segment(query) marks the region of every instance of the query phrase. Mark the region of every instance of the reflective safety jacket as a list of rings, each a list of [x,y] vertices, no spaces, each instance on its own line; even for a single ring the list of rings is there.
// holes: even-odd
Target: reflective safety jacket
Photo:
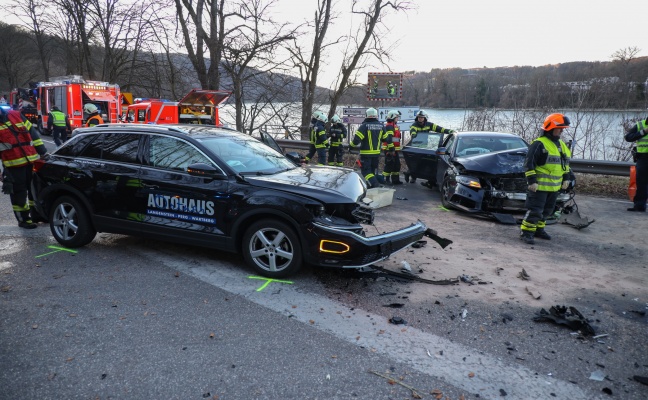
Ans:
[[[51,118],[52,124],[56,127],[65,127],[67,126],[66,121],[66,116],[63,112],[59,111],[50,111],[50,115],[52,116],[52,120]]]
[[[316,149],[317,148],[325,148],[327,139],[325,126],[323,122],[313,119],[310,126],[310,143],[314,145]]]
[[[383,150],[390,151],[401,151],[401,132],[397,124],[393,122],[387,122],[385,126],[386,135],[391,136],[391,145],[384,141],[381,146]]]
[[[636,125],[629,129],[624,138],[628,142],[635,142],[636,146],[636,154],[635,161],[640,160],[648,159],[648,119],[638,121]]]
[[[87,127],[91,127],[96,125],[103,124],[104,122],[102,118],[99,114],[97,114],[88,118],[88,119],[85,126]]]
[[[444,134],[449,133],[455,132],[451,129],[444,128],[436,124],[428,122],[426,118],[424,124],[419,124],[418,121],[410,126],[410,133],[412,138],[416,137],[419,132],[427,132],[431,131]]]
[[[529,149],[525,163],[527,181],[529,184],[538,183],[538,191],[555,192],[560,190],[563,180],[569,180],[571,174],[569,164],[571,156],[571,152],[567,145],[561,140],[553,140],[548,135],[543,135],[533,141]]]
[[[381,151],[381,145],[384,140],[390,145],[391,143],[391,136],[386,134],[384,125],[375,118],[366,118],[356,131],[353,141],[349,144],[353,147],[360,147],[360,155],[373,155],[378,156]]]
[[[330,143],[331,147],[338,147],[342,145],[344,137],[346,139],[347,132],[346,127],[341,123],[335,123],[337,124],[332,124],[329,130]]]
[[[33,162],[39,158],[39,154],[46,154],[46,149],[44,144],[35,131],[33,138],[30,132],[32,125],[29,121],[25,119],[19,111],[11,110],[7,112],[8,116],[7,120],[4,124],[0,124],[0,155],[3,166],[9,168],[22,166]]]

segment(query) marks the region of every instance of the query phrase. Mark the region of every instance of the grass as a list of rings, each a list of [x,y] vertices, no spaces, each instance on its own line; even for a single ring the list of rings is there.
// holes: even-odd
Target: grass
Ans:
[[[575,190],[577,194],[623,199],[629,199],[628,196],[629,177],[591,174],[575,173],[576,177],[576,185]]]

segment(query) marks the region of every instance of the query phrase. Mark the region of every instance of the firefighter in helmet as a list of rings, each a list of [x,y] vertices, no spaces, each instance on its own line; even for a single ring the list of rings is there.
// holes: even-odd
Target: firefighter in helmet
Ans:
[[[60,110],[57,106],[53,106],[48,116],[47,128],[52,132],[53,139],[57,147],[61,146],[67,139],[68,132],[71,132],[71,128],[69,120],[66,114],[60,111]]]
[[[391,146],[392,142],[392,137],[386,134],[384,125],[378,119],[378,111],[374,108],[368,108],[366,111],[366,117],[355,133],[353,140],[349,145],[353,147],[359,147],[360,153],[361,173],[367,182],[370,188],[380,187],[380,183],[376,175],[376,171],[379,165],[379,159],[382,143],[385,142],[387,147]]]
[[[534,237],[550,241],[551,237],[545,230],[546,219],[554,213],[555,205],[560,189],[567,190],[575,179],[569,165],[571,154],[570,148],[561,139],[562,131],[570,126],[570,120],[564,115],[557,112],[546,117],[542,127],[542,135],[531,143],[524,163],[528,189],[526,203],[527,210],[521,225],[520,239],[529,244],[534,244]]]
[[[317,165],[325,165],[327,145],[328,144],[327,140],[325,124],[327,123],[328,117],[321,111],[315,111],[312,116],[310,127],[310,140],[309,151],[305,158],[306,163],[309,163],[311,158],[317,153],[318,163]]]
[[[456,132],[451,129],[444,128],[434,123],[428,121],[429,115],[423,110],[419,110],[415,116],[415,121],[410,127],[410,133],[412,138],[415,138],[419,132],[434,132],[446,134],[450,134]],[[416,176],[410,173],[405,174],[406,178],[411,175],[410,183],[416,183]],[[423,185],[432,188],[432,186],[429,182],[425,182],[421,184]]]
[[[394,185],[398,185],[402,184],[399,177],[401,166],[400,158],[401,144],[401,133],[397,123],[401,113],[397,110],[390,110],[387,114],[385,127],[386,131],[386,135],[391,137],[391,143],[383,142],[382,148],[385,153],[385,165],[383,175],[386,183],[391,183]]]
[[[38,134],[36,129],[32,129],[32,124],[18,111],[0,106],[0,156],[3,168],[1,181],[3,181],[2,192],[10,195],[13,211],[20,228],[31,229],[38,227],[34,221],[38,216],[33,209],[34,202],[30,190],[33,166],[33,162],[39,159],[41,155],[45,155],[47,151],[43,142]]]
[[[99,110],[98,110],[97,106],[91,103],[86,103],[83,108],[85,113],[89,114],[88,118],[87,118],[85,126],[90,127],[97,125],[105,123],[102,118],[99,114]]]
[[[635,168],[636,180],[636,192],[633,201],[633,207],[627,208],[627,211],[636,212],[646,212],[646,202],[648,198],[648,118],[639,121],[627,132],[624,138],[628,142],[636,142],[636,153],[634,157],[636,164]]]
[[[347,130],[341,119],[338,115],[334,115],[331,119],[331,125],[329,129],[329,134],[330,146],[328,156],[328,165],[341,167],[344,166],[343,159],[344,150],[343,149],[343,141],[347,135]]]

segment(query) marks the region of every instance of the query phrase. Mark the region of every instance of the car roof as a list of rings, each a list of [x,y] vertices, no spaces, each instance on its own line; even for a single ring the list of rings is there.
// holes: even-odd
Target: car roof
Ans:
[[[518,135],[504,132],[484,131],[467,131],[465,132],[457,132],[454,134],[458,137],[513,137],[523,139]]]
[[[121,123],[115,124],[102,124],[91,127],[78,128],[74,134],[98,133],[108,131],[111,133],[118,133],[120,132],[132,134],[149,134],[153,133],[168,134],[175,136],[184,137],[188,136],[197,139],[212,137],[245,137],[249,138],[250,136],[229,128],[221,127],[210,125],[188,124],[143,124]]]

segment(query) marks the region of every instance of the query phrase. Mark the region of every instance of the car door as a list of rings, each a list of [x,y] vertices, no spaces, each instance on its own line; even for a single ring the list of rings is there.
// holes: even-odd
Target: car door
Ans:
[[[448,173],[451,172],[451,164],[454,152],[456,139],[456,134],[449,134],[445,139],[442,145],[439,149],[438,154],[436,173],[436,182],[439,187],[441,187],[443,180]],[[454,173],[450,173],[450,175],[454,175]]]
[[[136,193],[138,189],[139,173],[141,164],[139,154],[140,135],[120,132],[107,132],[99,134],[83,151],[74,161],[76,168],[70,169],[70,179],[76,181],[84,181],[89,183],[84,190],[88,194],[94,209],[95,217],[102,223],[111,224],[110,220],[128,220],[136,207]]]
[[[443,134],[434,132],[419,132],[417,136],[411,140],[408,144],[402,151],[405,160],[411,175],[417,178],[426,179],[432,183],[436,182],[438,157],[436,151],[441,143],[443,138]]]
[[[179,137],[160,135],[149,135],[146,141],[144,160],[141,176],[141,195],[140,212],[145,216],[143,220],[153,236],[183,235],[183,239],[189,239],[197,241],[209,241],[215,246],[214,238],[221,237],[225,243],[230,230],[226,217],[231,206],[231,196],[227,193],[230,186],[227,175],[206,154],[193,144]],[[187,167],[196,163],[203,163],[213,167],[220,173],[217,179],[190,175],[187,171]]]

